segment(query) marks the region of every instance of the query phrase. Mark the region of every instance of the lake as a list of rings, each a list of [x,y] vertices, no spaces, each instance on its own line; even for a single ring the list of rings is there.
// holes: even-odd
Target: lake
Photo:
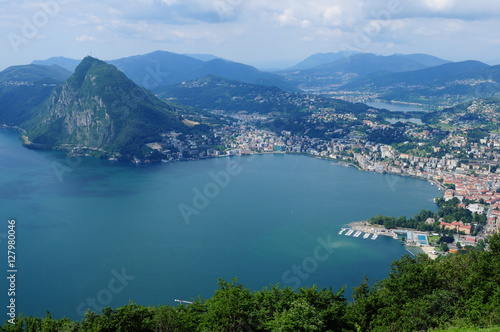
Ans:
[[[397,103],[381,102],[367,102],[366,105],[377,108],[381,108],[386,109],[393,112],[428,112],[428,110],[413,105]]]
[[[398,176],[362,172],[350,167],[343,167],[326,160],[294,155],[260,155],[152,165],[137,165],[85,158],[68,159],[61,153],[33,151],[22,147],[14,130],[0,130],[0,250],[4,251],[2,266],[7,274],[6,245],[7,222],[11,217],[17,220],[17,264],[16,301],[19,314],[44,316],[48,309],[53,316],[80,319],[87,308],[118,307],[132,300],[142,305],[175,304],[174,299],[190,300],[199,296],[209,298],[217,287],[217,278],[235,278],[254,291],[275,283],[296,288],[316,284],[336,290],[347,284],[347,295],[367,275],[371,281],[385,277],[389,271],[389,263],[407,253],[398,241],[381,236],[376,240],[349,237],[337,234],[342,225],[377,215],[413,215],[422,209],[437,210],[432,200],[441,193],[426,181]],[[5,279],[0,285],[4,295],[9,287]]]

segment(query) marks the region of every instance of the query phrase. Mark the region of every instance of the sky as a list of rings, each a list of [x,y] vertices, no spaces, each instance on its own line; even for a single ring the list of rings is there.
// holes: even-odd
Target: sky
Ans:
[[[494,64],[500,63],[500,1],[496,0],[241,0],[48,0],[35,1],[15,0],[0,0],[0,71],[8,66],[25,64],[55,56],[62,56],[77,59],[90,55],[105,60],[109,60],[161,50],[179,53],[211,54],[262,68],[275,68],[291,66],[315,53],[336,52],[345,50],[386,55],[395,54],[425,53],[453,61],[473,59]]]

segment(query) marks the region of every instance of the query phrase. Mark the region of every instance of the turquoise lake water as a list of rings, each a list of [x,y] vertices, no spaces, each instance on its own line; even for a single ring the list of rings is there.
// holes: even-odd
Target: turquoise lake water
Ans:
[[[14,217],[17,222],[17,265],[16,300],[18,313],[44,316],[48,309],[54,317],[80,318],[85,308],[118,307],[132,300],[142,305],[175,304],[174,299],[209,298],[217,287],[217,278],[230,279],[236,277],[249,288],[256,290],[271,284],[296,287],[316,284],[336,290],[347,284],[347,294],[367,275],[372,281],[387,276],[390,262],[407,253],[400,242],[381,236],[376,240],[348,237],[337,234],[341,226],[352,221],[364,220],[374,215],[412,215],[423,209],[436,209],[432,200],[440,192],[426,181],[392,175],[374,174],[336,165],[329,161],[294,155],[271,155],[225,158],[157,165],[131,165],[92,159],[68,159],[61,153],[32,151],[22,147],[14,131],[0,129],[0,250],[6,252],[7,220]],[[1,254],[3,271],[7,274],[6,254]],[[0,291],[5,295],[8,285],[4,278]]]

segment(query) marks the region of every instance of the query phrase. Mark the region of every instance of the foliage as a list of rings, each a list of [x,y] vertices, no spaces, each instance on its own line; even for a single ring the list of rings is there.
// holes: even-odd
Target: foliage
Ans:
[[[376,143],[387,144],[400,143],[408,140],[407,136],[403,133],[405,132],[399,128],[384,128],[382,129],[376,129],[369,132],[367,139],[372,142]]]
[[[398,227],[415,229],[421,231],[432,231],[452,234],[453,233],[458,233],[454,230],[445,230],[441,228],[439,220],[442,218],[445,222],[460,221],[467,223],[474,223],[480,225],[474,232],[476,234],[480,226],[486,224],[486,216],[483,214],[479,215],[459,206],[460,201],[456,198],[445,202],[444,199],[440,198],[435,201],[438,203],[439,208],[438,212],[435,212],[427,210],[422,210],[412,218],[408,218],[404,216],[398,218],[379,215],[377,215],[369,219],[370,224],[375,224],[384,225],[384,227],[389,229]],[[430,218],[434,219],[434,223],[426,223]]]

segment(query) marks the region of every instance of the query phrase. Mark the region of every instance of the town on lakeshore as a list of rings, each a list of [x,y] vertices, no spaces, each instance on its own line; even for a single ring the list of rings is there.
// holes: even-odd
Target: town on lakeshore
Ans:
[[[436,121],[434,127],[423,127],[404,120],[403,134],[414,139],[411,143],[405,142],[394,144],[375,143],[368,140],[366,132],[389,129],[391,126],[374,117],[369,120],[364,119],[359,127],[366,126],[369,130],[352,131],[347,137],[327,139],[311,137],[306,133],[300,135],[294,134],[289,130],[263,129],[255,124],[264,121],[270,121],[274,115],[250,114],[244,111],[230,116],[233,124],[219,127],[214,133],[213,139],[204,136],[201,141],[182,141],[177,139],[175,134],[168,135],[163,143],[155,143],[155,148],[161,149],[165,146],[173,146],[181,152],[175,154],[167,153],[167,162],[176,160],[197,159],[211,157],[234,156],[268,153],[294,153],[333,160],[344,166],[352,165],[361,170],[389,174],[394,174],[425,179],[443,191],[443,201],[458,200],[457,207],[468,211],[475,216],[482,216],[482,222],[469,222],[461,220],[448,220],[428,218],[426,223],[455,234],[453,243],[449,244],[449,252],[454,252],[467,246],[476,246],[479,241],[484,241],[486,237],[498,231],[500,220],[500,135],[496,133],[486,133],[478,138],[472,135],[475,129],[468,121],[453,121],[452,115],[446,114]],[[360,236],[361,232],[365,232],[364,239],[375,238],[379,235],[404,238],[405,245],[417,247],[432,257],[445,253],[432,245],[437,245],[439,238],[437,231],[419,232],[409,229],[390,230],[378,225],[370,225],[366,222],[350,224],[349,229],[340,230],[345,235]],[[364,115],[344,113],[340,114],[327,110],[310,115],[306,121],[322,124],[327,122],[343,120],[347,123],[357,123]],[[462,113],[469,112],[478,114],[495,124],[496,118],[487,118],[496,114],[492,110],[492,105],[476,100]],[[200,147],[213,146],[215,140],[220,149],[206,149],[200,152]],[[442,126],[448,126],[447,134],[443,135]],[[224,112],[216,111],[219,115]]]

